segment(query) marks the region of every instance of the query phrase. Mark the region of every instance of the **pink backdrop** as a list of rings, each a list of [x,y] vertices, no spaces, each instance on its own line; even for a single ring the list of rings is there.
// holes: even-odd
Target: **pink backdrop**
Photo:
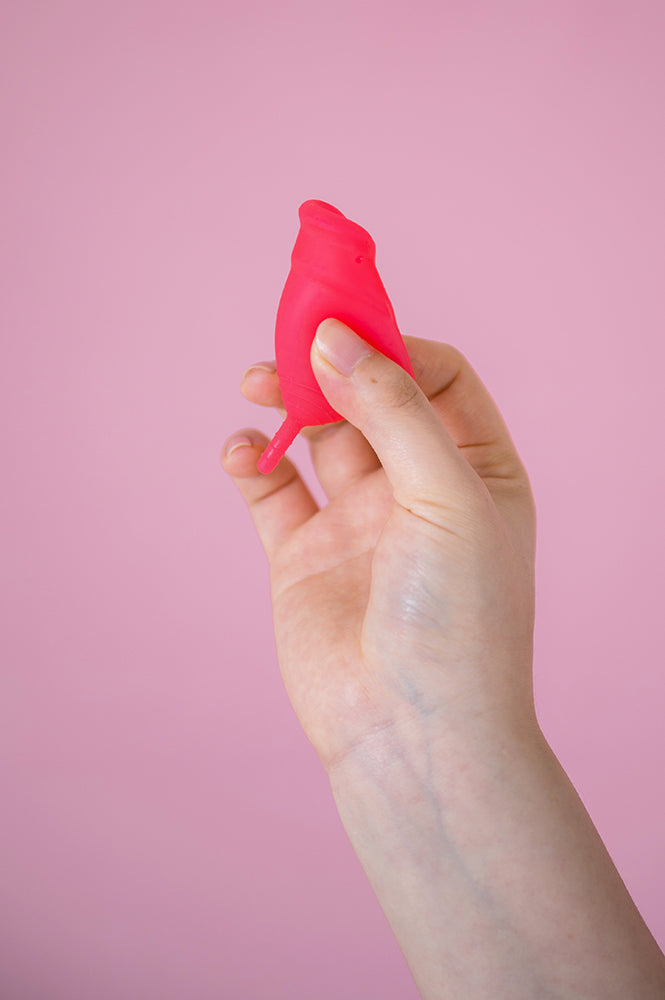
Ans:
[[[540,719],[653,932],[665,944],[663,766],[663,350],[665,7],[648,2],[288,2],[5,2],[0,12],[1,192],[0,258],[2,492],[0,774],[0,993],[4,1000],[338,1000],[343,997],[412,1000],[418,996],[404,961],[337,818],[327,780],[288,703],[275,660],[266,563],[247,511],[217,461],[224,438],[247,424],[272,435],[279,417],[243,400],[238,382],[248,364],[271,356],[274,318],[303,199],[324,198],[367,227],[377,240],[378,264],[403,332],[453,342],[468,356],[499,402],[530,472],[539,510],[536,682]],[[298,441],[291,452],[313,480],[305,449]]]

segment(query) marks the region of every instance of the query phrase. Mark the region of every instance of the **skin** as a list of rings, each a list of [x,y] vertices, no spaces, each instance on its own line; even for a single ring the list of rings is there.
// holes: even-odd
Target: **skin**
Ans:
[[[424,998],[647,998],[665,997],[665,961],[635,907],[577,795],[539,729],[532,694],[536,512],[528,476],[494,401],[464,356],[451,345],[405,336],[416,379],[349,332],[351,343],[366,353],[350,374],[341,374],[312,344],[311,363],[321,389],[344,421],[302,431],[328,502],[320,510],[288,456],[267,477],[257,473],[256,462],[268,439],[253,427],[242,431],[253,442],[222,458],[222,464],[245,499],[269,561],[274,624],[280,670],[297,717],[326,769],[339,814]],[[241,382],[245,398],[283,413],[276,373],[250,367]],[[329,319],[319,329],[331,345],[347,328]]]

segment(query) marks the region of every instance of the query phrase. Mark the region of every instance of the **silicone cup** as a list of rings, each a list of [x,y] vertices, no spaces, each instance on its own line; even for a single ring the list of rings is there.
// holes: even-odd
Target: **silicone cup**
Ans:
[[[350,327],[372,346],[400,365],[414,378],[414,372],[389,299],[375,266],[376,245],[369,233],[330,204],[316,200],[307,200],[299,208],[300,228],[291,257],[291,266],[278,307],[275,331],[275,350],[278,377],[286,418],[258,460],[257,468],[262,474],[271,472],[302,428],[342,420],[342,416],[332,408],[319,388],[310,363],[310,350],[318,325],[328,317],[337,318]]]

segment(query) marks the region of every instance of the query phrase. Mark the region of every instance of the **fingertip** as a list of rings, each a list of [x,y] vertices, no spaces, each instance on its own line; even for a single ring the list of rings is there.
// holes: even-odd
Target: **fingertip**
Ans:
[[[228,437],[222,452],[222,463],[249,508],[269,560],[293,531],[318,511],[318,506],[292,462],[285,455],[270,473],[262,474],[257,467],[258,458],[268,443],[266,436],[252,429],[245,429]]]
[[[260,362],[252,365],[243,373],[241,382],[244,382],[247,378],[252,379],[258,376],[274,376],[277,374],[276,367],[276,362],[272,361],[268,361],[264,362]]]
[[[317,328],[312,347],[317,349],[311,352],[310,359],[317,363],[321,358],[345,377],[350,377],[358,364],[365,359],[373,356],[376,352],[370,345],[351,328],[341,321],[334,318],[327,318],[322,321]]]
[[[241,394],[249,401],[264,406],[280,407],[282,403],[281,394],[277,372],[254,366],[246,371],[243,376],[240,387]]]
[[[260,443],[253,439],[250,433],[243,431],[231,435],[224,444],[221,455],[221,464],[232,476],[244,478],[250,475],[256,474],[256,463],[258,459]]]

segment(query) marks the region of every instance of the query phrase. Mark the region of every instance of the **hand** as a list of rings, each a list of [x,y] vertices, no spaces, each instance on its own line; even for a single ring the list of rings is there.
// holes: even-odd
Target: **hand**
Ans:
[[[313,344],[310,360],[322,390],[344,422],[306,430],[315,469],[330,502],[320,510],[287,457],[266,478],[255,471],[266,437],[248,430],[252,445],[234,450],[223,462],[246,499],[270,562],[275,632],[282,675],[296,713],[326,767],[339,815],[425,1000],[552,997],[653,998],[665,996],[665,960],[627,892],[586,811],[536,723],[531,683],[534,600],[535,510],[527,476],[493,400],[462,355],[449,345],[405,337],[417,381],[333,319],[319,326],[324,353],[336,351],[338,372]],[[281,407],[276,375],[249,371],[242,387],[248,399]]]
[[[328,771],[376,734],[429,721],[435,729],[452,729],[483,719],[492,728],[535,726],[531,680],[534,601],[535,511],[529,480],[494,401],[464,356],[447,344],[405,336],[417,381],[336,320],[325,320],[312,346],[311,363],[322,392],[345,421],[306,429],[314,468],[329,501],[321,510],[287,456],[268,477],[257,473],[256,462],[268,439],[255,429],[241,431],[252,441],[221,460],[246,501],[269,560],[276,643],[282,677],[297,716]],[[249,368],[241,389],[251,401],[282,410],[277,374]],[[361,358],[347,376],[331,365],[336,348],[340,366],[348,370],[355,354]]]

